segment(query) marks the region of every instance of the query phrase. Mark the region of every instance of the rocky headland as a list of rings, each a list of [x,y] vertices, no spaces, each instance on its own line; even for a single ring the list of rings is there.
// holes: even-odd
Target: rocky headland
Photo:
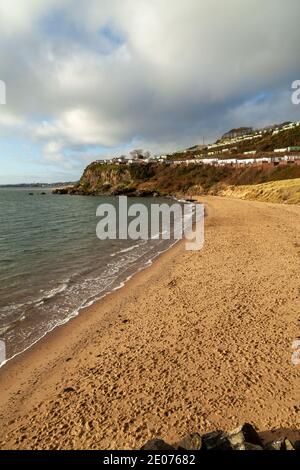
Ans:
[[[122,195],[133,196],[153,196],[190,197],[196,195],[231,195],[238,198],[261,200],[271,202],[300,203],[299,183],[300,179],[300,166],[286,166],[270,168],[258,167],[234,167],[230,166],[216,167],[209,165],[172,165],[153,163],[139,163],[128,165],[106,164],[94,162],[86,168],[79,182],[75,184],[54,189],[53,194],[63,194],[93,196],[99,195],[112,196]]]

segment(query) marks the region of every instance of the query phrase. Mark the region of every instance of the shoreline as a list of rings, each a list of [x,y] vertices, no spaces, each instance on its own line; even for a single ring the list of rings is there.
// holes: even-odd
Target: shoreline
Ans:
[[[67,318],[63,319],[53,326],[48,329],[43,331],[39,337],[23,349],[15,353],[10,357],[1,363],[0,364],[0,370],[6,365],[10,363],[13,359],[25,353],[46,337],[52,332],[68,323],[79,315],[85,310],[94,304],[100,301],[115,291],[123,288],[132,277],[151,266],[155,259],[170,249],[181,240],[175,240],[171,241],[169,246],[165,248],[158,248],[157,252],[149,254],[149,258],[139,265],[138,262],[134,270],[130,271],[130,265],[125,272],[125,276],[120,276],[115,286],[107,290],[102,293],[96,294],[91,297],[84,302],[84,305],[79,305],[72,310]],[[175,201],[187,203],[193,202],[189,199],[185,199],[179,200],[172,197]],[[145,255],[141,254],[137,260],[140,259]]]
[[[34,355],[37,349],[43,348],[47,345],[48,339],[52,341],[56,341],[55,336],[59,334],[61,336],[63,332],[61,331],[68,327],[68,325],[74,322],[82,315],[91,315],[93,311],[101,307],[106,298],[115,296],[120,291],[127,287],[132,288],[131,283],[134,284],[135,279],[143,275],[144,271],[150,269],[166,255],[173,250],[179,245],[185,244],[185,240],[177,240],[169,247],[163,251],[159,251],[152,259],[148,260],[147,264],[141,267],[122,281],[121,281],[119,285],[110,291],[104,293],[101,297],[96,300],[92,301],[92,303],[84,307],[78,309],[77,315],[71,316],[64,324],[57,325],[50,330],[44,333],[44,335],[30,346],[9,359],[2,365],[0,365],[0,380],[1,378],[1,372],[9,369],[10,365],[13,366],[19,362],[27,361],[26,356],[32,353]]]
[[[151,268],[154,262],[159,259],[162,255],[175,247],[179,243],[185,240],[176,240],[168,247],[162,251],[159,251],[143,265],[139,267],[136,271],[126,277],[115,287],[105,292],[95,299],[88,301],[84,307],[79,307],[75,309],[67,319],[62,323],[56,325],[50,329],[44,332],[42,336],[36,340],[29,346],[14,355],[0,364],[0,374],[3,367],[7,366],[17,358],[25,354],[33,348],[40,342],[47,339],[48,335],[52,333],[56,330],[64,327],[70,322],[76,318],[80,315],[85,311],[88,310],[95,305],[101,302],[108,296],[112,295],[117,291],[124,288],[128,283],[133,278],[141,273],[145,270]]]
[[[33,377],[35,370],[42,370],[43,377],[53,369],[53,362],[58,361],[69,362],[69,357],[71,353],[65,343],[65,336],[67,336],[70,343],[76,346],[80,335],[87,337],[90,333],[90,328],[96,324],[98,329],[102,327],[104,332],[118,321],[118,314],[109,317],[104,311],[101,318],[96,318],[99,309],[104,310],[111,307],[117,301],[121,301],[125,297],[135,291],[136,287],[143,287],[149,277],[158,273],[162,262],[172,259],[182,252],[185,239],[175,242],[171,247],[159,253],[151,260],[151,264],[140,269],[132,275],[123,286],[109,292],[89,306],[80,309],[77,315],[64,324],[57,327],[47,333],[43,337],[30,347],[6,362],[0,369],[0,381],[1,385],[0,402],[0,431],[3,424],[1,419],[3,403],[9,408],[11,403],[14,403],[16,396],[22,395],[21,401],[25,403],[30,392],[31,385],[36,383]],[[9,413],[8,424],[14,424],[14,407]],[[0,450],[5,449],[1,444],[1,430],[0,433]],[[30,387],[21,390],[24,383]]]
[[[297,383],[300,369],[290,364],[291,342],[299,333],[297,326],[298,317],[297,290],[299,283],[299,254],[296,241],[300,225],[300,207],[280,206],[214,197],[200,198],[208,210],[204,249],[195,254],[184,250],[182,240],[156,258],[151,266],[134,275],[125,286],[93,304],[63,326],[54,330],[23,354],[9,361],[0,371],[2,390],[0,400],[0,449],[86,448],[137,448],[150,438],[159,436],[171,442],[191,431],[221,428],[230,429],[244,421],[254,422],[260,431],[283,428],[300,429]],[[284,292],[281,287],[286,275],[291,281]],[[245,236],[250,246],[245,247]]]

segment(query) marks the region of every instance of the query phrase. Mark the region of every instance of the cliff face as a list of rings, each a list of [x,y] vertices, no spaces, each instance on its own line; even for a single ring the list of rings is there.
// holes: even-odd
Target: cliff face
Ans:
[[[86,168],[80,181],[79,186],[86,190],[90,192],[104,191],[108,191],[112,188],[121,185],[129,185],[132,181],[132,176],[129,169],[131,167],[122,167],[111,165],[100,165],[94,164]]]
[[[153,184],[147,189],[147,183],[158,171],[158,164],[146,165],[139,164],[127,166],[128,165],[100,164],[96,162],[89,165],[85,170],[78,184],[71,188],[64,190],[55,191],[61,193],[89,195],[116,195],[120,194],[139,195],[146,195],[155,193]]]
[[[291,166],[263,167],[235,167],[229,166],[219,167],[207,165],[166,165],[157,163],[128,165],[101,164],[94,162],[86,168],[78,184],[72,187],[55,190],[54,192],[62,194],[97,195],[118,195],[123,194],[141,196],[145,195],[178,196],[189,196],[205,194],[220,194],[229,187],[247,185],[252,185],[274,181],[300,178],[300,165]]]

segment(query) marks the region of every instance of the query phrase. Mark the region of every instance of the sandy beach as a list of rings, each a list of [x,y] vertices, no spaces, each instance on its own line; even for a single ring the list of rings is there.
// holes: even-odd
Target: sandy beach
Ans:
[[[300,365],[292,365],[292,342],[300,336],[300,206],[290,206],[213,197],[200,198],[206,205],[205,247],[199,252],[186,252],[182,241],[158,258],[151,267],[136,275],[125,286],[83,312],[66,325],[54,331],[28,351],[10,362],[0,370],[0,449],[131,449],[141,447],[148,439],[159,436],[170,443],[193,431],[206,432],[219,428],[228,430],[245,421],[253,423],[259,431],[300,429]]]

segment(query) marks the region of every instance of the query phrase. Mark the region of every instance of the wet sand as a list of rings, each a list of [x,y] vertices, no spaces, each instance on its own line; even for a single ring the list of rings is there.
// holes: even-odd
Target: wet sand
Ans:
[[[182,241],[158,258],[150,268],[137,275],[123,288],[86,310],[66,325],[54,331],[23,355],[16,358],[0,370],[0,449],[138,449],[146,440],[159,436],[172,443],[191,431],[207,432],[216,428],[229,429],[244,421],[252,422],[261,432],[273,429],[300,429],[300,366],[291,364],[292,342],[300,336],[300,207],[253,202],[216,197],[203,198],[207,212],[204,248],[198,252],[186,252]]]

